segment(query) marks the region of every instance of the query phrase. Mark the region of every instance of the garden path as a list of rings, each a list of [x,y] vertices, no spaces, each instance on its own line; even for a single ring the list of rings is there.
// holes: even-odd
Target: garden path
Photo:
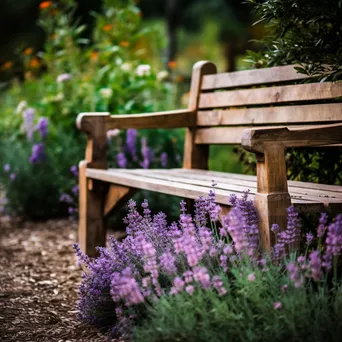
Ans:
[[[0,341],[32,341],[36,342],[45,341],[53,342],[58,341],[92,341],[96,342],[109,341],[107,337],[94,328],[85,325],[78,321],[76,307],[78,286],[80,282],[81,270],[76,265],[72,246],[77,238],[77,225],[75,221],[67,220],[55,220],[37,223],[14,221],[0,215]]]

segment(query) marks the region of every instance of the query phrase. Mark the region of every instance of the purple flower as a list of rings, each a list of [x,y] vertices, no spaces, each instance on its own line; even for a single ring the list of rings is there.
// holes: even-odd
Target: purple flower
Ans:
[[[75,212],[75,208],[71,207],[69,207],[68,210],[69,215],[71,215]]]
[[[177,271],[175,263],[176,260],[173,254],[168,250],[159,257],[161,267],[168,273],[171,274],[176,273]]]
[[[188,285],[187,287],[186,285],[185,291],[191,296],[193,293],[195,289],[194,286],[190,285]]]
[[[44,117],[40,117],[37,126],[37,128],[39,131],[41,138],[45,138],[47,136],[48,132],[48,119]]]
[[[15,173],[11,173],[10,175],[10,179],[13,181],[14,179],[15,181],[16,175]]]
[[[170,291],[170,293],[174,295],[182,291],[184,287],[185,284],[181,277],[176,277],[173,282],[173,286]]]
[[[137,155],[136,146],[137,130],[135,129],[128,129],[126,135],[126,147],[127,151],[131,156],[133,161],[137,161],[138,160]]]
[[[161,165],[164,169],[167,166],[168,162],[168,154],[165,152],[161,153],[160,159],[161,161]]]
[[[62,194],[60,198],[60,202],[68,203],[69,204],[73,203],[73,200],[71,196],[65,193],[63,194]]]
[[[74,195],[77,195],[79,192],[79,186],[78,185],[74,185],[76,186],[72,187],[72,191]]]
[[[330,223],[328,227],[326,241],[326,253],[331,255],[334,256],[341,254],[342,248],[342,214],[338,214],[335,219],[334,222]]]
[[[275,310],[279,310],[283,307],[281,302],[277,301],[279,302],[275,302],[274,301],[273,306]]]
[[[316,251],[312,251],[309,256],[310,262],[309,264],[311,269],[311,277],[316,281],[318,281],[322,276],[322,263],[321,256],[319,251],[315,250]]]
[[[306,244],[309,246],[312,242],[314,238],[314,235],[310,232],[311,233],[307,233],[306,236]]]
[[[56,80],[58,83],[62,83],[68,80],[70,80],[72,76],[70,75],[72,74],[66,73],[62,73],[64,74],[60,74],[57,78]]]
[[[26,108],[28,109],[24,110],[22,114],[23,118],[23,126],[24,130],[26,133],[28,140],[32,140],[33,135],[34,131],[34,122],[35,110],[32,108]]]
[[[29,159],[30,162],[34,164],[43,160],[45,156],[45,151],[44,144],[42,143],[37,143],[39,144],[34,144],[32,147],[32,153]]]
[[[247,278],[248,281],[251,282],[255,281],[256,279],[256,277],[254,273],[250,273]]]
[[[203,288],[209,288],[211,283],[210,278],[210,276],[206,267],[196,266],[193,270],[193,274],[194,280],[200,283]]]
[[[10,164],[5,164],[3,168],[5,172],[9,172],[11,168]]]
[[[214,276],[212,280],[212,284],[214,288],[218,291],[219,295],[223,295],[227,293],[227,291],[224,286],[222,279],[218,276]]]
[[[146,138],[142,138],[141,141],[141,152],[143,157],[143,161],[141,163],[140,161],[140,166],[145,169],[148,169],[154,157],[153,152],[148,146],[147,144],[147,140]]]
[[[70,169],[70,172],[76,177],[78,177],[78,167],[77,165],[73,165]]]
[[[121,168],[126,168],[127,164],[127,160],[125,154],[122,152],[121,152],[117,154],[116,159],[117,163],[120,169]]]
[[[300,238],[300,223],[298,213],[293,205],[287,209],[287,214],[288,222],[287,220],[286,239],[286,244],[290,246],[290,250],[292,250],[298,245]]]
[[[319,221],[319,225],[317,229],[317,237],[319,238],[323,237],[324,233],[326,229],[328,217],[327,213],[322,212]]]
[[[294,262],[290,262],[287,266],[287,269],[289,273],[290,280],[294,282],[295,287],[301,287],[303,283],[303,281],[299,268]]]

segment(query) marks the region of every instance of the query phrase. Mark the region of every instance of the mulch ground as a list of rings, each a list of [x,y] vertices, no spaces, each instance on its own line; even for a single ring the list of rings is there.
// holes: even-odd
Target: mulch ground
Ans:
[[[94,328],[84,324],[77,319],[77,312],[76,305],[78,298],[78,287],[82,271],[76,264],[72,246],[77,239],[77,225],[75,221],[65,220],[54,220],[40,223],[34,222],[14,222],[5,217],[0,217],[0,341],[65,341],[91,341],[98,342],[111,340]]]

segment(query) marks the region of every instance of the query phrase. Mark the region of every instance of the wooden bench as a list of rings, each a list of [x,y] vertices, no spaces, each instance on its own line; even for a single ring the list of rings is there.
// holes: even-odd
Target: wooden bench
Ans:
[[[285,66],[228,73],[217,73],[215,65],[209,62],[203,61],[195,64],[193,69],[189,103],[188,109],[148,114],[126,115],[111,115],[107,113],[80,113],[77,119],[77,127],[88,135],[85,161],[80,162],[79,240],[82,249],[89,255],[94,255],[96,246],[105,244],[106,235],[105,218],[114,208],[122,204],[137,189],[144,189],[191,199],[207,194],[214,179],[217,184],[216,191],[218,204],[229,206],[228,195],[249,189],[259,215],[259,227],[264,248],[269,251],[274,239],[270,231],[271,224],[276,223],[282,227],[286,226],[286,209],[293,203],[301,212],[330,210],[338,212],[342,210],[342,187],[291,181],[287,181],[284,149],[291,147],[316,146],[329,145],[333,147],[342,143],[342,104],[335,99],[342,96],[342,82],[310,83],[301,82],[306,76],[296,72],[293,66]],[[110,129],[175,128],[186,127],[183,168],[169,170],[107,169],[107,143],[106,132]],[[257,176],[208,171],[209,144],[241,144],[247,150],[256,154],[257,164]]]

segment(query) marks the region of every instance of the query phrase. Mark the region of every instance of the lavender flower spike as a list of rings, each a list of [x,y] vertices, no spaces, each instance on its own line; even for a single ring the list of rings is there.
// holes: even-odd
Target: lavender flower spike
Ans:
[[[11,168],[10,164],[5,164],[3,168],[5,172],[9,172]]]
[[[29,159],[30,162],[33,163],[33,164],[43,160],[45,156],[44,144],[42,143],[37,143],[39,144],[34,144],[32,147],[32,153]]]
[[[48,119],[44,117],[41,117],[38,122],[37,127],[37,128],[39,131],[41,138],[46,138],[46,137],[48,134]]]

